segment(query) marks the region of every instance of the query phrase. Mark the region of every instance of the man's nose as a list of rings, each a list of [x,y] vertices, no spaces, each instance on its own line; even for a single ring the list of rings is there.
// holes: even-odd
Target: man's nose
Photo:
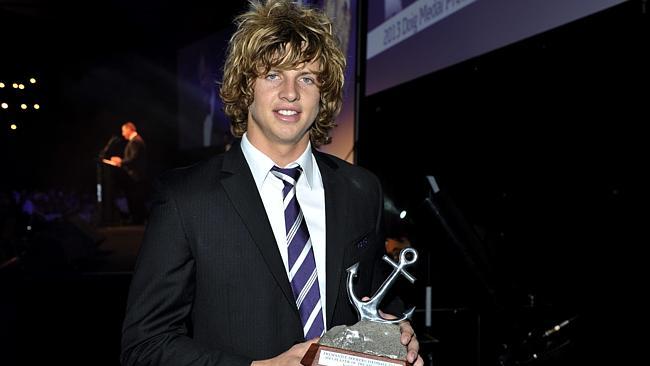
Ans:
[[[289,102],[293,102],[300,99],[299,91],[296,84],[296,80],[288,77],[282,85],[280,92],[280,98],[285,100]]]

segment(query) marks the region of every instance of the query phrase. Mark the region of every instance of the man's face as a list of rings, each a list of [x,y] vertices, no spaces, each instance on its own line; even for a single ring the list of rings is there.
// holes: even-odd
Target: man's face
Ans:
[[[320,68],[318,63],[312,62],[308,64],[300,65],[295,69],[287,70],[271,69],[268,73],[257,78],[254,83],[254,102],[249,106],[247,135],[250,141],[259,148],[270,147],[280,145],[306,146],[309,140],[309,129],[319,113],[320,90],[317,79],[317,72]]]
[[[129,138],[129,137],[133,131],[133,130],[129,128],[126,126],[122,126],[121,131],[122,129],[122,135],[124,139],[128,140]]]

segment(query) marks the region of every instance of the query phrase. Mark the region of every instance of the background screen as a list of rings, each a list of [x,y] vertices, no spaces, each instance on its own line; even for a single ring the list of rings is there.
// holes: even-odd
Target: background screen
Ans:
[[[623,0],[418,0],[368,1],[368,20],[366,86],[366,95],[370,95],[402,83],[556,27],[625,1]]]

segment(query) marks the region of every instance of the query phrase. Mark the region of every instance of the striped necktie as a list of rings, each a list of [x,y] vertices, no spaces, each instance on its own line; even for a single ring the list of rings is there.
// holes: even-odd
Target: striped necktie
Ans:
[[[270,172],[282,180],[284,184],[283,193],[284,212],[288,255],[289,279],[303,326],[303,333],[306,339],[311,339],[322,335],[324,330],[324,323],[320,295],[320,291],[312,243],[304,217],[296,197],[296,184],[302,171],[299,166],[293,168],[285,169],[274,166]]]

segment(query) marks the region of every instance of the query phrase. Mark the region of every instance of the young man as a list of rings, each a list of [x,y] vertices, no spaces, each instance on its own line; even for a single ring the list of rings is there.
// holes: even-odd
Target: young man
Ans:
[[[307,348],[327,329],[335,325],[356,323],[357,316],[346,295],[345,268],[360,262],[356,293],[371,296],[385,278],[380,260],[384,247],[380,232],[382,197],[379,181],[368,171],[312,149],[330,141],[328,134],[341,105],[345,60],[332,33],[331,22],[320,12],[283,0],[272,0],[263,4],[252,2],[250,11],[238,17],[238,28],[231,39],[225,66],[221,95],[235,135],[242,140],[227,152],[191,167],[170,172],[159,180],[155,199],[133,279],[123,331],[122,364],[221,365],[298,365]],[[407,323],[402,324],[402,342],[409,347],[409,360],[422,365],[412,327]]]

